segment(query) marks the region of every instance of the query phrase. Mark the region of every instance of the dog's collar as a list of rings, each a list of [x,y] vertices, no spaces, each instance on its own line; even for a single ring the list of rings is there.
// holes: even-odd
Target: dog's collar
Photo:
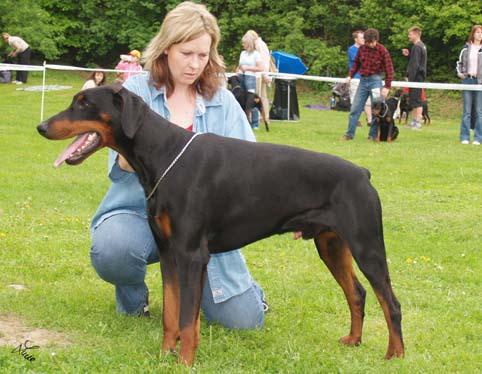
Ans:
[[[158,180],[153,188],[145,200],[149,200],[153,195],[161,182],[179,159],[187,149],[193,140],[199,135],[201,135],[201,133],[194,133],[194,134],[185,145],[179,153],[170,164]]]
[[[385,118],[388,112],[388,108],[389,109],[387,104],[384,102],[381,103],[385,106],[385,112],[382,116],[381,114],[381,118]]]

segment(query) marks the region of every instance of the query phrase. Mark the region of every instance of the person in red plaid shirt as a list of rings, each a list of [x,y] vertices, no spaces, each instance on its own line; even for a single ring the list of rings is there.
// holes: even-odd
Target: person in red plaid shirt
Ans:
[[[354,138],[358,120],[370,95],[372,103],[382,100],[387,97],[394,75],[394,70],[391,58],[389,52],[382,44],[378,43],[379,37],[379,32],[375,29],[367,29],[364,34],[365,40],[365,45],[360,46],[352,68],[349,73],[348,82],[358,71],[361,76],[360,82],[351,107],[347,132],[343,137],[344,140],[351,140]],[[377,130],[372,121],[369,134],[369,139],[375,140]],[[385,84],[382,89],[382,73],[385,73]]]

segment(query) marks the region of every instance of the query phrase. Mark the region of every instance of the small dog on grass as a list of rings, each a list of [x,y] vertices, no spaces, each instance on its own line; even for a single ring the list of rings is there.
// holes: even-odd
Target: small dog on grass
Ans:
[[[394,118],[394,114],[397,109],[399,99],[395,97],[391,97],[386,101],[377,101],[372,103],[372,115],[377,126],[377,136],[375,140],[378,142],[382,141],[386,141],[389,143],[395,140],[398,136],[399,130],[395,124]]]
[[[265,125],[266,131],[269,131],[269,122],[266,116],[265,108],[263,106],[260,96],[254,93],[245,90],[241,88],[241,83],[239,77],[235,75],[228,78],[228,86],[231,91],[241,106],[245,113],[249,121],[251,124],[252,109],[257,108],[261,115],[263,121]]]
[[[409,113],[413,110],[412,105],[411,107],[408,89],[401,89],[397,91],[395,97],[400,97],[400,110],[399,125],[403,117],[405,118],[405,125],[407,125]],[[422,91],[422,116],[424,125],[431,125],[431,119],[429,115],[428,104],[424,88]]]

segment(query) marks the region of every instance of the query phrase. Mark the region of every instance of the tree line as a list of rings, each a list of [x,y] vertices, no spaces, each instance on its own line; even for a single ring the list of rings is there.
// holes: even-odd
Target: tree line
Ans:
[[[346,50],[352,44],[351,33],[357,29],[376,28],[380,31],[381,41],[391,53],[398,79],[403,77],[407,61],[400,49],[408,47],[407,29],[415,24],[423,29],[422,39],[428,47],[428,80],[433,81],[452,81],[456,79],[454,69],[458,54],[465,42],[472,24],[482,24],[482,2],[478,0],[391,0],[278,0],[205,0],[205,4],[218,19],[222,34],[220,49],[228,67],[235,67],[241,50],[241,38],[248,29],[254,29],[267,43],[271,50],[280,50],[299,55],[309,68],[308,75],[346,76],[347,72]],[[23,38],[31,45],[35,60],[81,65],[113,67],[121,54],[133,49],[142,50],[150,39],[156,34],[166,13],[178,4],[180,0],[81,0],[1,0],[0,5],[0,29]],[[0,48],[6,49],[3,43]]]

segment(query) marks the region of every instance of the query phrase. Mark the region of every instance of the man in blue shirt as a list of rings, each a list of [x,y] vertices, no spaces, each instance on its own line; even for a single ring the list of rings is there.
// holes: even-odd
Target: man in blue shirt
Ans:
[[[348,65],[349,67],[348,72],[352,69],[358,50],[360,46],[365,44],[364,36],[363,31],[359,30],[355,30],[352,34],[354,40],[354,44],[348,49]],[[353,77],[350,82],[350,103],[354,103],[354,98],[359,85],[360,79],[360,74],[358,71]],[[371,106],[371,101],[369,97],[366,102],[364,111],[366,115],[367,120],[367,124],[370,125],[372,121]]]

